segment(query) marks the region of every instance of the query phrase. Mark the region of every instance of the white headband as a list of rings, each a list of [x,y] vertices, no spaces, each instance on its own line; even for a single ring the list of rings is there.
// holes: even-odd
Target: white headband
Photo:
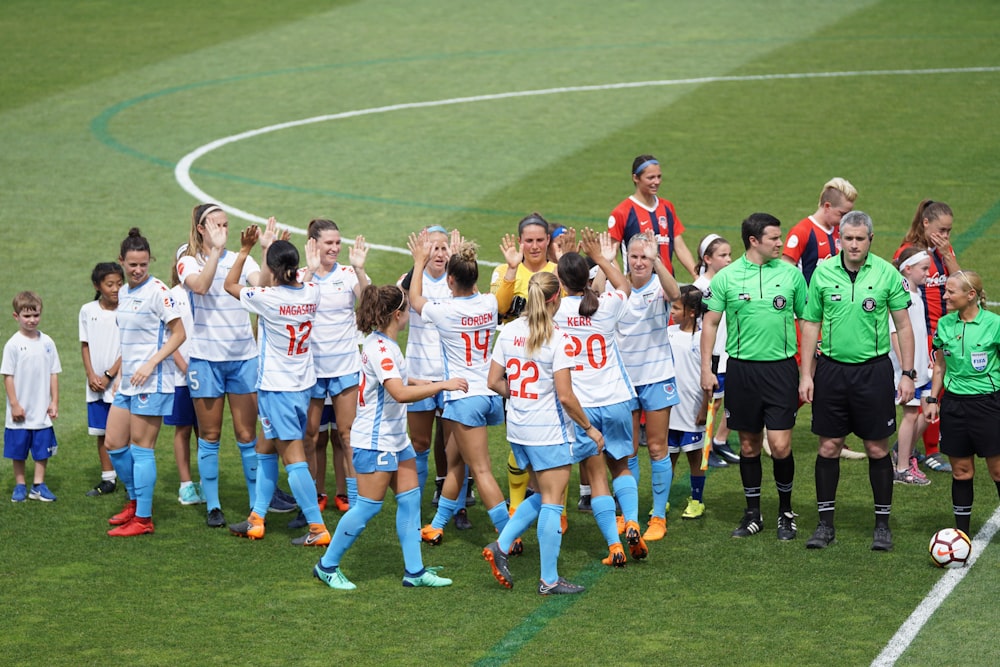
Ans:
[[[713,233],[705,237],[701,243],[699,247],[699,259],[703,258],[706,252],[709,245],[714,241],[723,237]]]
[[[901,271],[906,268],[917,264],[925,259],[929,259],[929,254],[925,251],[921,251],[911,256],[904,261],[900,264],[899,269]]]

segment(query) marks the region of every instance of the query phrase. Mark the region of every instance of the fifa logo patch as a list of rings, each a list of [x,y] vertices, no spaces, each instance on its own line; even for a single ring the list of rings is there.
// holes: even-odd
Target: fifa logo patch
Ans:
[[[971,355],[971,364],[974,370],[978,371],[982,371],[986,368],[988,361],[988,354],[985,352],[973,352]]]
[[[874,311],[876,307],[876,303],[875,299],[869,297],[864,299],[862,303],[862,307],[864,311],[869,313]]]
[[[785,297],[781,295],[779,295],[773,298],[773,307],[777,310],[782,310],[787,306],[787,301]]]

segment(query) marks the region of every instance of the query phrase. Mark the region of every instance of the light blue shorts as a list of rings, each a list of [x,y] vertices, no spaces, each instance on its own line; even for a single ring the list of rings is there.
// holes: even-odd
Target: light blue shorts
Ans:
[[[305,434],[310,389],[296,392],[259,390],[258,395],[258,409],[263,432],[266,438],[286,441],[301,440]]]
[[[574,462],[572,450],[570,444],[527,446],[515,443],[510,443],[517,465],[523,470],[529,468],[539,471],[570,465]]]
[[[653,411],[663,409],[677,405],[680,401],[676,386],[676,382],[673,377],[668,380],[635,387],[638,399],[633,399],[632,410],[641,409],[647,411]]]
[[[172,414],[174,397],[174,393],[148,393],[129,396],[118,392],[112,405],[126,410],[131,414],[142,416],[163,416]]]
[[[88,427],[88,435],[95,436],[105,435],[107,420],[111,404],[100,400],[87,403]]]
[[[47,427],[42,429],[14,429],[6,428],[4,434],[4,457],[16,461],[26,461],[29,453],[34,461],[43,461],[55,455],[58,447],[53,428]]]
[[[399,452],[388,452],[384,451],[353,448],[352,461],[357,474],[370,474],[376,472],[397,472],[400,463],[416,458],[416,454],[411,444]]]
[[[187,378],[192,398],[217,398],[227,394],[255,394],[258,369],[258,358],[254,357],[250,359],[238,361],[209,361],[191,357],[189,364]]]
[[[588,408],[583,409],[593,426],[601,432],[604,438],[604,454],[615,460],[621,460],[629,457],[633,454],[632,401],[626,401],[612,405]],[[593,443],[580,426],[575,424],[577,446],[573,448],[575,457],[581,443]],[[597,444],[593,444],[595,451]]]
[[[462,398],[446,402],[442,416],[443,419],[454,421],[469,427],[495,426],[504,423],[504,411],[502,398],[498,395],[481,395]]]
[[[336,396],[348,389],[359,385],[359,372],[345,375],[333,377],[318,378],[315,385],[310,389],[310,398],[317,399]]]
[[[407,412],[420,412],[435,411],[436,414],[442,414],[445,408],[444,399],[444,392],[439,392],[438,394],[407,405]]]
[[[672,429],[668,431],[668,453],[672,454],[681,452],[700,451],[703,449],[705,432],[686,432]]]

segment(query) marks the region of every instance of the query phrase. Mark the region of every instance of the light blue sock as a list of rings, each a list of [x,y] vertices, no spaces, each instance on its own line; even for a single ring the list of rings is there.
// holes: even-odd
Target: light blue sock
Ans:
[[[660,460],[651,462],[652,475],[653,507],[653,517],[665,518],[666,509],[666,505],[669,499],[669,493],[672,481],[673,473],[672,465],[669,455]]]
[[[258,459],[256,477],[256,486],[252,511],[261,517],[265,517],[269,509],[270,503],[276,487],[279,475],[278,454],[262,454],[256,453]]]
[[[305,461],[295,463],[285,466],[291,491],[306,519],[311,524],[320,524],[324,523],[318,503],[315,482],[309,472],[308,465]]]
[[[542,504],[538,517],[537,532],[541,566],[541,578],[545,583],[552,584],[556,583],[558,579],[558,559],[562,541],[561,526],[561,516],[564,506],[553,504]]]
[[[133,480],[136,497],[136,516],[143,518],[151,517],[154,491],[157,475],[155,453],[153,449],[144,448],[133,444],[130,448],[133,465]]]
[[[240,454],[247,488],[248,492],[249,504],[253,506],[255,499],[255,493],[258,461],[255,449],[257,442],[256,438],[248,443],[237,443]]]
[[[437,510],[431,524],[435,528],[443,530],[459,508],[464,507],[464,499],[460,501],[456,499],[448,499],[442,495],[439,499]]]
[[[538,517],[541,506],[541,493],[536,493],[526,498],[519,506],[498,537],[498,543],[503,553],[509,553],[512,543],[523,534]]]
[[[108,453],[118,478],[125,485],[129,500],[136,500],[133,472],[134,468],[133,459],[129,445],[116,450],[109,450]]]
[[[396,519],[397,535],[402,549],[405,570],[409,573],[421,573],[424,567],[422,560],[420,531],[421,527],[420,506],[421,497],[419,488],[415,488],[396,495],[397,506]]]
[[[622,511],[623,516],[626,521],[638,522],[638,498],[637,485],[635,479],[632,475],[622,475],[614,479],[612,484],[614,492]]]
[[[418,480],[418,489],[422,492],[424,490],[428,475],[428,462],[430,451],[428,450],[423,452],[417,451],[415,462]]]
[[[221,507],[219,496],[219,442],[208,442],[198,437],[198,459],[199,473],[201,477],[201,486],[206,499],[206,507],[207,511]]]
[[[638,456],[632,456],[627,459],[628,467],[636,483],[637,488],[640,481],[640,468],[639,463]]]
[[[357,501],[341,518],[333,534],[331,542],[320,563],[327,568],[333,568],[339,566],[343,555],[366,528],[367,522],[379,513],[382,507],[383,502],[371,500],[362,496],[358,496]]]
[[[599,529],[606,540],[609,546],[620,542],[616,524],[614,499],[609,495],[603,495],[601,496],[592,496],[591,502],[593,515]]]
[[[507,507],[506,502],[502,501],[488,510],[488,514],[498,533],[502,532],[509,521],[510,517]]]
[[[356,477],[346,477],[345,481],[349,504],[350,507],[354,507],[358,499],[357,481]]]

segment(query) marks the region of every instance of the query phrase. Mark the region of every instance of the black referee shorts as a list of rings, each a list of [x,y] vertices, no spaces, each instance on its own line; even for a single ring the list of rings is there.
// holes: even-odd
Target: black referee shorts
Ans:
[[[758,434],[765,427],[771,430],[788,430],[794,427],[798,408],[798,368],[794,358],[776,361],[744,361],[730,357],[727,364],[725,410],[728,427],[733,430]]]
[[[940,411],[940,450],[949,456],[960,457],[971,457],[975,455],[985,458],[1000,455],[1000,392],[988,394],[960,395],[945,392],[941,400]]]
[[[892,435],[896,429],[895,385],[892,364],[887,355],[859,364],[843,364],[820,355],[817,360],[814,382],[812,421],[812,432],[821,437],[840,438],[852,433],[865,440],[882,440]]]

